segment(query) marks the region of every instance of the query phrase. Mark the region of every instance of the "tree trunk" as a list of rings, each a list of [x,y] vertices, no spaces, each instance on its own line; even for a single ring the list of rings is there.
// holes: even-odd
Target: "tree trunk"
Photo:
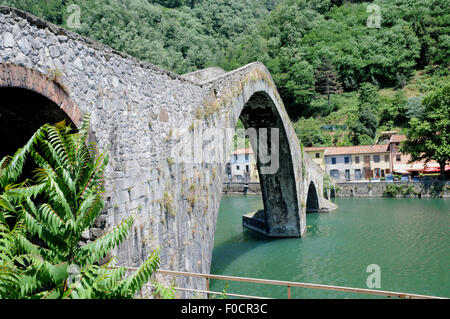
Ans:
[[[446,173],[445,171],[446,161],[439,163],[440,167],[440,179],[441,181],[445,181],[446,179]]]

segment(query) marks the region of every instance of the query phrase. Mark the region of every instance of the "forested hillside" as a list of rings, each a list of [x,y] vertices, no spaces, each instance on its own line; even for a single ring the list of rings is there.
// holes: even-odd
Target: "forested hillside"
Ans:
[[[228,71],[253,61],[261,61],[269,68],[300,138],[305,145],[344,145],[373,143],[381,130],[394,129],[405,131],[411,118],[419,116],[423,109],[421,102],[424,95],[449,83],[450,39],[450,2],[446,0],[376,0],[372,1],[320,0],[90,0],[67,1],[46,0],[5,0],[4,3],[23,9],[67,28],[68,5],[74,3],[80,7],[81,27],[73,30],[122,51],[180,74],[210,66],[219,66]]]
[[[34,14],[56,24],[70,29],[67,24],[68,18],[74,11],[67,10],[70,4],[75,4],[79,6],[81,28],[71,30],[134,56],[142,60],[147,61],[180,74],[217,64],[216,60],[233,46],[237,38],[251,33],[255,24],[266,17],[270,9],[274,7],[277,0],[116,0],[4,0],[3,4],[10,5]]]

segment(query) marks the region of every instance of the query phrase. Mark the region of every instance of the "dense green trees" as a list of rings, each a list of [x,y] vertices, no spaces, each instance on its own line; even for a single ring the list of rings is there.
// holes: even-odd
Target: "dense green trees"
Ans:
[[[68,0],[64,1],[56,0],[4,0],[0,3],[14,6],[39,16],[49,21],[68,28],[67,19],[72,12],[67,12],[67,5],[76,4],[80,9],[81,28],[72,30],[143,60],[160,66],[180,74],[215,65],[227,48],[232,46],[236,38],[250,33],[257,22],[263,19],[274,6],[278,0],[268,0],[264,1],[254,0],[138,0]]]
[[[81,28],[73,30],[144,60],[181,74],[210,66],[219,66],[228,71],[254,61],[260,61],[268,67],[293,121],[313,117],[322,119],[329,117],[325,124],[348,124],[351,130],[349,138],[355,143],[367,143],[375,137],[376,130],[407,126],[407,119],[420,115],[423,110],[417,96],[448,83],[450,54],[450,2],[446,0],[376,0],[372,1],[324,0],[154,0],[65,0],[3,0],[3,3],[14,5],[67,28],[67,4],[78,4],[81,11]],[[378,106],[368,103],[355,109],[344,104],[350,101],[341,92],[350,93],[364,90],[364,83],[370,83],[377,89],[394,88],[398,90],[409,85],[419,69],[422,76],[414,89],[405,96],[400,93],[383,96]],[[372,22],[378,19],[381,25],[375,27]],[[347,111],[348,116],[340,116]]]
[[[340,81],[346,90],[356,90],[361,83],[370,82],[382,87],[396,85],[400,87],[406,83],[416,67],[439,63],[444,69],[449,63],[448,48],[449,31],[448,26],[450,8],[448,2],[444,0],[423,1],[419,0],[373,1],[380,8],[381,28],[369,28],[366,22],[372,13],[367,12],[368,3],[351,3],[344,1],[321,1],[287,0],[281,2],[262,24],[251,38],[243,38],[237,49],[233,48],[226,56],[224,66],[229,68],[258,59],[268,66],[282,95],[289,112],[293,117],[310,113],[309,105],[313,97],[313,84],[309,79],[314,76],[311,72],[328,60],[336,69]],[[293,69],[297,70],[301,62],[301,76],[294,77],[288,72]],[[298,92],[301,88],[304,92]]]
[[[109,263],[102,266],[98,265],[109,251],[121,243],[126,237],[133,224],[133,218],[129,217],[110,231],[93,241],[84,245],[80,245],[82,233],[90,228],[103,209],[103,172],[107,163],[107,156],[93,156],[95,150],[88,146],[87,140],[89,127],[87,118],[83,123],[78,133],[74,133],[62,123],[52,126],[47,124],[40,128],[23,148],[18,150],[13,157],[6,157],[0,160],[0,298],[132,298],[139,291],[159,265],[158,251],[154,251],[133,275],[126,276],[127,270],[123,267],[111,268]]]
[[[435,160],[440,164],[441,174],[441,179],[445,179],[445,166],[450,160],[450,84],[432,92],[423,98],[422,103],[424,111],[420,116],[412,118],[409,123],[409,129],[407,135],[408,140],[403,143],[402,151],[411,154],[411,161],[423,160],[427,161]]]

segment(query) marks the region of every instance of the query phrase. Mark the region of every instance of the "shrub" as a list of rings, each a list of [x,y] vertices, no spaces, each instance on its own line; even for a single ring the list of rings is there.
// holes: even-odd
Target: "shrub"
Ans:
[[[46,124],[35,133],[24,147],[18,150],[13,157],[4,157],[0,163],[0,298],[131,298],[139,291],[159,265],[158,250],[154,251],[133,275],[126,276],[126,267],[111,267],[112,259],[102,266],[100,264],[110,250],[120,244],[126,237],[133,224],[133,217],[129,217],[112,230],[86,245],[80,245],[82,233],[90,228],[103,209],[103,173],[108,161],[108,156],[101,154],[95,158],[95,149],[88,147],[89,116],[87,116],[81,126],[79,133],[71,133],[71,129],[62,122],[53,126]],[[24,174],[25,165],[34,167],[35,176],[30,178]]]

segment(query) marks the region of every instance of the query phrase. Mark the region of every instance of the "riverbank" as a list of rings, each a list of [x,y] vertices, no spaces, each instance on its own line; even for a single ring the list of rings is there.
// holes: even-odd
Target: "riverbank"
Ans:
[[[444,182],[435,181],[431,182],[381,182],[348,182],[336,183],[335,191],[332,197],[384,197],[411,198],[450,198],[450,181]],[[247,195],[254,194],[261,195],[261,187],[259,182],[251,182],[247,183],[237,182],[223,183],[223,194],[228,195],[243,195],[247,185]]]
[[[335,197],[378,197],[423,198],[450,198],[450,182],[441,182],[437,181],[429,182],[383,182],[352,182],[336,183],[335,192]]]

